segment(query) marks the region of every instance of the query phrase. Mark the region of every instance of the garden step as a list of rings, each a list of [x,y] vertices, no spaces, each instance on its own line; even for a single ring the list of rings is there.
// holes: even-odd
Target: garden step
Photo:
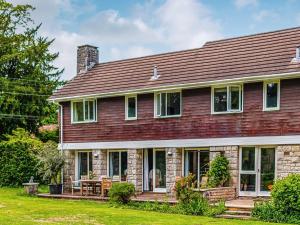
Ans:
[[[253,208],[247,207],[226,207],[228,211],[238,211],[251,212]]]
[[[235,215],[227,214],[224,214],[216,216],[218,218],[233,219],[239,219],[246,220],[251,219],[251,216],[245,215]]]
[[[232,210],[228,210],[223,214],[234,215],[243,215],[250,216],[251,215],[251,211],[235,210],[237,211]]]

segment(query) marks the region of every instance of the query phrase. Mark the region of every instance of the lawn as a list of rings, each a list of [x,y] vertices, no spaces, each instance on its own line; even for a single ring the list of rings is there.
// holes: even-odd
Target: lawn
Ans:
[[[108,203],[95,202],[82,200],[78,201],[65,200],[45,199],[25,196],[22,189],[4,188],[0,188],[0,225],[11,224],[66,224],[112,224],[110,225],[119,224],[160,224],[164,225],[168,224],[172,225],[181,224],[208,225],[206,224],[223,225],[240,225],[244,224],[255,225],[270,225],[273,223],[267,223],[255,221],[250,221],[228,220],[205,217],[189,216],[169,214],[160,213],[116,208],[111,207]]]

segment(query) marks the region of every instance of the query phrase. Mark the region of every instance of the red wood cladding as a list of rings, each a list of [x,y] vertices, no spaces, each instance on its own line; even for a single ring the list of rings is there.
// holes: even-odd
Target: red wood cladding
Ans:
[[[244,84],[244,113],[211,115],[211,88],[203,88],[187,90],[183,90],[182,95],[182,116],[177,118],[154,118],[154,104],[153,94],[144,94],[138,95],[138,120],[130,121],[125,121],[125,97],[117,97],[98,99],[98,122],[82,124],[71,124],[70,106],[70,102],[64,102],[64,142],[89,142],[112,141],[149,140],[183,139],[194,138],[238,137],[253,136],[294,135],[300,134],[300,79],[281,80],[281,102],[279,111],[263,112],[263,82]]]

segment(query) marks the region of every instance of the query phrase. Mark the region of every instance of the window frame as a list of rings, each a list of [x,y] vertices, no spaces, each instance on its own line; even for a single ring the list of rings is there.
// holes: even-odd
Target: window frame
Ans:
[[[85,98],[87,99],[82,99],[72,100],[71,103],[71,122],[72,124],[89,123],[97,122],[97,99],[95,98]],[[76,103],[77,102],[83,102],[83,121],[74,121],[74,103]],[[85,102],[90,102],[88,101],[92,101],[94,102],[93,107],[94,115],[94,119],[92,120],[85,120]]]
[[[121,153],[123,152],[127,152],[127,174],[128,172],[128,150],[120,149],[116,149],[112,150],[107,150],[107,177],[112,178],[110,175],[110,153],[115,152],[119,153],[119,174],[120,182],[122,178],[121,174],[122,172],[121,173],[122,168],[121,161],[122,163]]]
[[[280,84],[280,80],[268,80],[263,82],[263,111],[276,111],[280,110],[280,97],[281,93],[280,91],[281,87]],[[277,85],[277,107],[267,107],[267,85],[271,83],[276,83]]]
[[[137,94],[134,94],[130,95],[126,95],[125,98],[125,120],[137,120],[138,115],[137,114]],[[129,117],[128,112],[128,99],[130,98],[135,98],[135,117]]]
[[[241,113],[243,112],[244,98],[244,93],[243,84],[229,84],[225,85],[220,85],[212,86],[211,89],[211,114],[228,114],[237,113]],[[214,103],[215,97],[215,89],[219,89],[217,88],[226,88],[227,90],[227,111],[217,112],[215,112]],[[231,101],[230,98],[230,87],[238,87],[239,89],[239,106],[240,106],[238,110],[229,110]]]
[[[183,107],[182,91],[180,90],[170,90],[166,91],[162,91],[156,92],[154,94],[154,118],[172,118],[181,117],[182,115],[182,105]],[[168,93],[179,93],[180,95],[180,113],[177,115],[168,115],[162,116],[157,114],[157,96],[160,95],[160,104],[161,102],[161,94],[162,94],[165,93],[166,95],[166,97]],[[161,113],[161,103],[160,105],[160,115]],[[167,105],[166,103],[166,108],[165,110],[167,111]],[[165,101],[167,102],[167,97]],[[165,113],[167,114],[167,112]]]

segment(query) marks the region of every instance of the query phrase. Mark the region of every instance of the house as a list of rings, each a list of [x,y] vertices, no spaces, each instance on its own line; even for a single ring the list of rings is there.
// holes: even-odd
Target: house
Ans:
[[[300,173],[300,27],[282,30],[209,42],[200,48],[103,63],[98,62],[98,48],[90,45],[79,46],[77,52],[77,75],[62,88],[54,93],[50,99],[61,105],[60,114],[61,120],[60,127],[61,135],[60,147],[66,155],[69,163],[64,170],[65,182],[71,176],[76,180],[92,171],[97,176],[108,176],[134,183],[137,192],[171,192],[176,177],[194,173],[199,183],[210,167],[208,163],[218,154],[224,154],[230,162],[231,184],[236,190],[237,196],[268,196],[274,180],[283,177],[290,173]]]

